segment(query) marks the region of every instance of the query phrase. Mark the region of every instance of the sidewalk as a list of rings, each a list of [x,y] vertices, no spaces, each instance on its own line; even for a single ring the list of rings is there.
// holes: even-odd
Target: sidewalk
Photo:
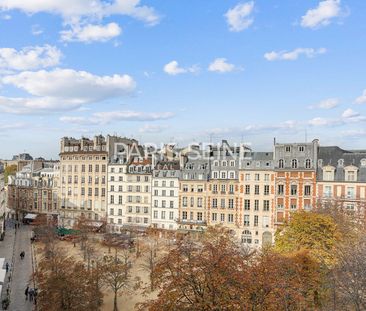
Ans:
[[[32,269],[32,256],[30,240],[32,227],[28,226],[22,226],[15,231],[13,228],[7,228],[4,241],[0,241],[0,257],[5,257],[7,262],[11,263],[10,298],[10,305],[8,310],[15,311],[32,311],[34,306],[31,302],[25,300],[25,296],[24,292],[27,285],[33,286],[30,281],[33,270]],[[6,291],[8,284],[8,276],[7,278],[6,283],[3,287],[2,299],[6,297]],[[21,251],[25,251],[25,257],[22,261],[19,256]],[[0,307],[1,309],[1,302]]]

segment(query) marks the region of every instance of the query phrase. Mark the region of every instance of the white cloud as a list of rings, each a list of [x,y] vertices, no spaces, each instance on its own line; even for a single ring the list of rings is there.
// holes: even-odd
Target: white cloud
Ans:
[[[32,70],[42,68],[51,67],[59,64],[62,55],[60,50],[53,46],[47,45],[42,46],[36,46],[26,47],[20,50],[18,50],[11,48],[0,48],[0,69],[11,70]]]
[[[269,52],[264,54],[265,59],[269,61],[284,60],[289,60],[291,61],[296,60],[302,55],[306,56],[308,58],[312,58],[318,55],[326,53],[328,51],[324,48],[315,49],[311,48],[298,48],[292,51],[286,51],[274,52],[276,51]]]
[[[173,60],[165,65],[163,69],[165,73],[169,74],[170,75],[176,75],[186,73],[195,73],[199,71],[199,67],[196,65],[186,68],[180,67],[177,61]]]
[[[7,112],[31,114],[32,113],[43,113],[49,111],[59,111],[75,109],[85,104],[93,103],[103,101],[108,99],[121,97],[129,94],[133,92],[136,86],[135,81],[128,75],[99,76],[83,71],[77,71],[70,69],[55,69],[51,71],[42,70],[35,72],[26,71],[15,75],[10,75],[3,77],[0,81],[3,84],[11,85],[25,91],[31,95],[31,97],[25,98],[8,98],[4,97],[0,98],[0,109]]]
[[[208,69],[209,71],[214,72],[224,73],[231,72],[235,70],[243,70],[240,68],[238,68],[233,64],[228,63],[226,58],[217,58],[209,65]]]
[[[340,0],[323,0],[325,1],[320,1],[317,7],[313,9],[308,10],[304,16],[302,16],[301,25],[303,27],[311,28],[315,28],[319,26],[325,26],[330,24],[332,19],[339,16],[341,13]]]
[[[159,133],[167,129],[168,127],[165,125],[150,124],[146,124],[141,128],[140,127],[139,132],[142,133]]]
[[[63,122],[81,125],[103,125],[108,124],[112,122],[131,121],[155,121],[169,119],[175,116],[172,112],[142,112],[126,110],[127,111],[118,111],[96,112],[89,117],[64,116],[59,119]]]
[[[36,24],[34,25],[32,25],[31,30],[32,35],[36,36],[40,35],[44,32],[42,28],[41,29],[40,25]]]
[[[254,20],[252,16],[251,15],[253,11],[254,7],[254,1],[249,1],[251,2],[244,3],[240,3],[233,8],[228,10],[224,16],[226,17],[227,22],[229,26],[229,30],[235,32],[239,32],[244,30],[251,26]]]
[[[331,126],[329,127],[344,125],[348,124],[364,122],[366,121],[366,117],[363,116],[359,113],[350,109],[346,109],[341,115],[340,117],[336,118],[332,118],[326,119],[328,118],[317,117],[312,119],[308,121],[308,124],[312,126],[321,126],[326,127]]]
[[[350,108],[348,109],[346,109],[342,114],[342,118],[347,118],[345,119],[354,118],[360,116],[360,113],[354,111]]]
[[[110,23],[106,25],[95,25],[89,24],[81,26],[82,25],[72,25],[70,30],[64,30],[60,32],[62,41],[66,41],[70,42],[74,41],[83,42],[89,43],[95,41],[105,42],[118,36],[121,34],[122,30],[118,24],[114,23]]]
[[[322,109],[327,110],[332,109],[338,106],[339,104],[339,100],[336,98],[329,98],[324,100],[323,100],[318,103],[314,105],[309,106],[309,109]]]
[[[356,98],[355,103],[358,104],[366,104],[366,89],[365,89],[362,94],[362,95]]]
[[[160,18],[153,8],[146,6],[140,4],[141,0],[113,0],[109,1],[97,0],[92,1],[80,0],[48,0],[44,1],[36,0],[0,0],[0,7],[3,11],[14,10],[20,10],[29,14],[33,14],[43,12],[60,15],[68,22],[87,18],[88,19],[101,19],[108,16],[115,15],[127,15],[142,21],[150,25],[153,25],[159,22]]]

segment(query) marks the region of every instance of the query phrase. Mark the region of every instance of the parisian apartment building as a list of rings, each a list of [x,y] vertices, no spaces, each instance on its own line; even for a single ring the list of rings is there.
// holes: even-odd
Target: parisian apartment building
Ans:
[[[136,140],[123,137],[98,135],[91,139],[83,137],[79,139],[65,137],[60,140],[60,161],[32,160],[25,156],[10,161],[19,161],[17,175],[8,177],[7,200],[12,216],[21,219],[29,214],[45,213],[57,218],[59,226],[72,227],[81,216],[86,217],[97,227],[105,225],[108,232],[121,233],[130,230],[143,231],[150,227],[160,229],[199,234],[209,226],[221,225],[226,227],[244,244],[254,247],[259,247],[274,242],[275,230],[291,217],[291,213],[300,210],[310,210],[319,206],[336,204],[345,209],[356,212],[364,212],[366,195],[366,150],[345,150],[336,146],[321,146],[318,140],[300,143],[279,143],[275,141],[266,151],[255,151],[243,144],[231,145],[225,140],[219,143],[206,146],[195,144],[182,148],[168,144],[157,150],[150,149]]]

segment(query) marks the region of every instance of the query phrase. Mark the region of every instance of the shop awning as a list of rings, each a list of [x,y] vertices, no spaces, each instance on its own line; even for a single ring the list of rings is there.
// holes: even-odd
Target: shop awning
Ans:
[[[37,214],[33,214],[29,213],[23,218],[29,220],[34,220],[37,216]]]

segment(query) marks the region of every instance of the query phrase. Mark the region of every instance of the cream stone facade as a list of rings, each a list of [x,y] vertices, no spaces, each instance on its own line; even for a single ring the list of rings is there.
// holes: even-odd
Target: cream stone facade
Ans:
[[[60,220],[61,226],[70,227],[74,225],[76,220],[82,216],[99,223],[106,221],[107,213],[107,176],[108,154],[106,146],[106,139],[102,136],[97,136],[92,140],[85,138],[78,139],[70,138],[63,138],[61,141],[60,164],[60,186],[61,192]]]

